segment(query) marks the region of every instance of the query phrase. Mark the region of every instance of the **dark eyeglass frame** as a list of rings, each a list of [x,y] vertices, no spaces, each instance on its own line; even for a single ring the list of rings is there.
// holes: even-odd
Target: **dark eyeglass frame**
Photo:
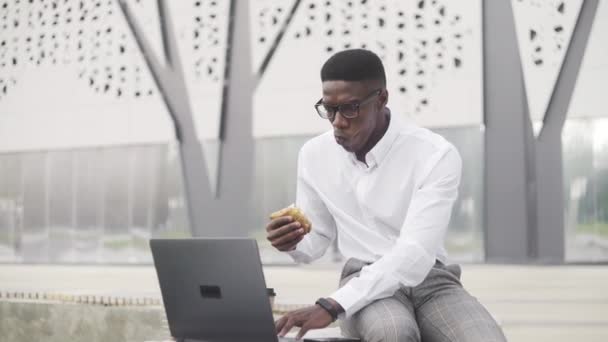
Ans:
[[[375,90],[364,98],[358,102],[341,104],[335,106],[327,105],[322,102],[322,98],[318,100],[314,107],[321,118],[326,119],[333,121],[338,110],[342,116],[347,119],[354,119],[359,116],[359,111],[360,107],[368,102],[376,96],[379,96],[382,92],[382,88]],[[345,106],[353,106],[352,114],[344,114],[343,112],[347,113],[351,110],[344,111]],[[327,115],[323,114],[322,110],[323,111],[327,111]],[[323,106],[325,110],[321,109]]]

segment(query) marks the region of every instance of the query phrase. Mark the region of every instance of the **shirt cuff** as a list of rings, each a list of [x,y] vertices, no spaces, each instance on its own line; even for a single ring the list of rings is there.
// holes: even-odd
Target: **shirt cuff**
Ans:
[[[303,252],[296,249],[293,249],[295,250],[285,252],[297,263],[305,263],[309,262],[309,258],[308,255]]]
[[[331,295],[329,297],[337,302],[344,309],[344,313],[341,314],[337,317],[340,319],[348,318],[354,314],[367,304],[364,295],[359,291],[354,288],[348,283],[341,288],[336,291]]]

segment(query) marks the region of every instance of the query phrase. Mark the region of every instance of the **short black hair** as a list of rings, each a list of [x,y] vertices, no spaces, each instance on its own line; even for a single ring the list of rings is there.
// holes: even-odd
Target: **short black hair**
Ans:
[[[350,49],[338,52],[329,58],[324,64],[321,69],[321,78],[322,82],[335,80],[346,81],[367,81],[372,80],[381,82],[382,86],[386,86],[386,77],[384,67],[381,60],[376,54],[371,51],[363,49]]]

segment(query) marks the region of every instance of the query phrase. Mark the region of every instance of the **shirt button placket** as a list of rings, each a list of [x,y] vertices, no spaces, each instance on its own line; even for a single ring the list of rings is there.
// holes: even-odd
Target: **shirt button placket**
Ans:
[[[365,222],[366,226],[371,228],[372,224],[371,216],[366,209],[367,205],[363,204],[370,200],[368,197],[368,174],[367,170],[363,170],[358,176],[357,185],[357,199],[359,202],[359,207],[361,211],[361,215]]]

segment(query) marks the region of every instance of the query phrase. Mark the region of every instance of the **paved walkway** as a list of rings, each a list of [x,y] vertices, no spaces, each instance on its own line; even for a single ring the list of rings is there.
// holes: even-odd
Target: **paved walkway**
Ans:
[[[608,341],[608,266],[538,266],[492,265],[463,265],[463,282],[466,288],[482,302],[499,321],[510,341]],[[51,293],[75,300],[76,295],[91,295],[91,298],[112,297],[126,298],[121,305],[136,304],[141,305],[146,298],[161,298],[153,267],[135,266],[113,267],[101,266],[46,266],[24,265],[0,265],[0,299],[20,293]],[[276,302],[278,310],[285,310],[300,305],[314,302],[316,298],[327,295],[335,289],[339,273],[339,266],[265,267],[267,287],[275,287],[277,294]]]

